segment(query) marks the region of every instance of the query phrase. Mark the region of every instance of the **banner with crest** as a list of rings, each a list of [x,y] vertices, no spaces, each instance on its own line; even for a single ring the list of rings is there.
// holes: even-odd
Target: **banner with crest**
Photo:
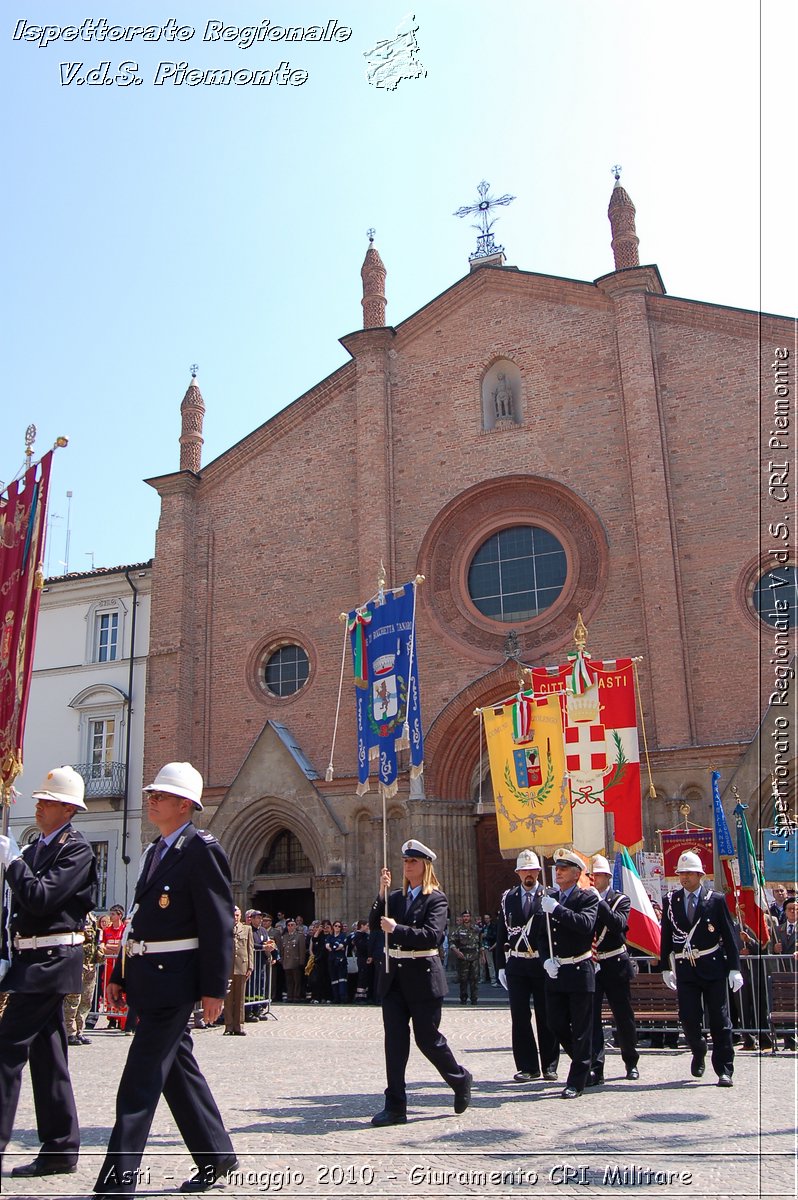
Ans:
[[[555,668],[536,668],[531,671],[535,694],[556,694],[561,702],[565,749],[566,774],[573,813],[573,846],[588,857],[605,849],[605,810],[614,815],[615,841],[634,853],[643,844],[641,783],[633,659],[594,660],[580,649],[565,663]]]
[[[565,775],[565,759],[559,697],[555,696],[537,696],[526,690],[500,704],[482,709],[496,812],[499,845],[503,858],[515,857],[518,851],[533,844],[539,853],[549,854],[572,839],[571,811]]]
[[[43,583],[42,562],[46,517],[46,507],[53,451],[48,451],[39,462],[29,467],[20,478],[11,483],[0,499],[0,793],[3,803],[10,803],[13,784],[22,767],[22,745],[33,658],[36,625]]]
[[[347,621],[355,678],[359,796],[369,791],[370,764],[376,763],[379,788],[386,798],[397,793],[397,751],[409,748],[411,778],[423,774],[423,745],[417,660],[415,652],[415,584],[410,582],[399,588],[386,590],[365,605],[350,612]]]

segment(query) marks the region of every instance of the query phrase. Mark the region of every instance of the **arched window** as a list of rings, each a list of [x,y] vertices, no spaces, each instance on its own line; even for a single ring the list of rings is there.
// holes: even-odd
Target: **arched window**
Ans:
[[[313,865],[304,852],[300,839],[290,831],[284,830],[276,835],[266,856],[263,860],[257,872],[260,875],[302,875],[313,874],[314,870]]]

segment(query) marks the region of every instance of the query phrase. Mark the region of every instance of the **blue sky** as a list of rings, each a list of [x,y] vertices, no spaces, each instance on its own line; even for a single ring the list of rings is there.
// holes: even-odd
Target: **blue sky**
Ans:
[[[6,187],[3,192],[5,427],[0,475],[6,482],[21,466],[25,426],[37,423],[39,454],[62,432],[71,445],[57,454],[52,487],[48,572],[64,570],[68,489],[72,491],[69,568],[76,571],[145,559],[153,553],[159,499],[141,480],[178,468],[179,405],[196,361],[206,407],[205,464],[348,359],[337,338],[361,325],[360,271],[370,225],[387,267],[388,322],[397,324],[466,273],[476,234],[453,210],[474,201],[479,180],[516,196],[495,227],[510,263],[527,270],[591,280],[613,269],[607,209],[615,162],[636,205],[641,262],[657,262],[670,295],[794,315],[796,299],[794,112],[796,97],[792,53],[798,31],[797,7],[787,0],[698,0],[657,5],[621,0],[460,0],[258,4],[247,0],[92,4],[19,0],[2,21]],[[188,42],[54,42],[46,48],[12,37],[18,21],[65,26],[103,17],[113,24],[162,25],[171,17],[196,30]],[[158,63],[184,61],[195,68],[276,68],[281,60],[308,72],[307,83],[292,87],[153,86]],[[367,84],[365,52],[411,14],[415,14],[420,59],[428,74],[387,91]],[[344,23],[354,31],[345,43],[204,42],[207,21],[256,25],[268,18],[272,25]],[[82,62],[87,67],[138,62],[140,86],[61,86],[61,63]]]

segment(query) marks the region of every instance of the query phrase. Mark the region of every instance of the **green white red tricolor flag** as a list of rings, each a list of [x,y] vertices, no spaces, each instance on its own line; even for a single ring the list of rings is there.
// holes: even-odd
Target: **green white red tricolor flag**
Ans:
[[[622,847],[616,854],[613,875],[613,887],[628,896],[631,902],[631,906],[626,937],[627,943],[656,958],[660,958],[660,927],[651,902],[642,884],[640,877],[626,848]]]

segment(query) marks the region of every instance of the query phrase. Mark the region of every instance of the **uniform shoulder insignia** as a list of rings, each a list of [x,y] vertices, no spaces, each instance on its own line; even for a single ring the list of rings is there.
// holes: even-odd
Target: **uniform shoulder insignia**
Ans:
[[[217,840],[213,834],[209,832],[204,830],[198,829],[197,832],[204,842],[209,843],[215,843]]]

